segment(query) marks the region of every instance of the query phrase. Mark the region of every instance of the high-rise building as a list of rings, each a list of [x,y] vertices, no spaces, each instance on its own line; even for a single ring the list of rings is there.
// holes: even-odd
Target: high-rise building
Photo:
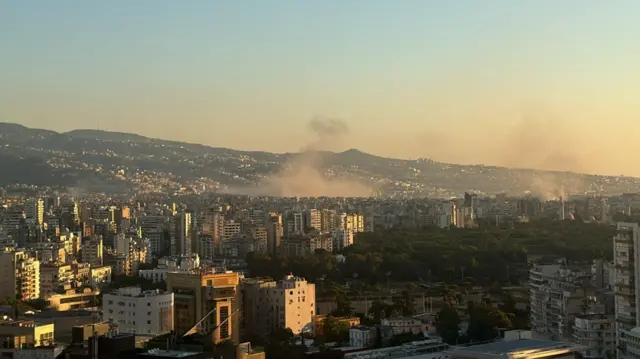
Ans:
[[[166,248],[164,233],[167,222],[167,218],[164,216],[144,216],[137,219],[141,232],[143,238],[148,238],[151,244],[151,254],[157,254],[163,252]]]
[[[238,345],[240,335],[239,328],[240,319],[241,294],[239,289],[240,277],[238,273],[231,272],[221,273],[175,273],[171,272],[166,274],[167,292],[174,292],[175,332],[185,333],[202,320],[198,329],[205,333],[211,333],[214,344],[230,339]]]
[[[323,232],[331,233],[337,226],[338,219],[336,211],[327,209],[323,209],[321,212],[321,226],[320,230]]]
[[[192,249],[192,214],[189,212],[183,212],[172,217],[171,240],[171,254],[177,256],[190,256]]]
[[[44,226],[44,220],[45,206],[44,199],[38,198],[26,204],[25,209],[26,217],[32,219],[36,225],[40,226]]]
[[[266,224],[267,236],[267,252],[270,254],[275,254],[279,249],[282,239],[284,235],[284,230],[282,222],[282,216],[278,214],[272,214],[269,218]]]
[[[3,274],[0,278],[0,297],[5,298],[19,298],[22,300],[31,300],[40,298],[40,262],[23,251],[15,251],[11,249],[6,249],[0,255],[0,269]]]
[[[301,234],[305,233],[305,224],[306,226],[305,213],[303,212],[294,212],[292,217],[293,221],[293,228],[292,233],[289,234],[290,237],[293,234]]]
[[[352,230],[338,228],[334,230],[332,234],[333,240],[333,250],[340,251],[354,243],[354,234]]]
[[[313,332],[314,318],[316,313],[315,302],[315,285],[307,282],[304,278],[288,275],[281,282],[248,279],[243,282],[243,297],[244,319],[248,335],[266,336],[278,328],[290,328],[294,334],[309,333]]]
[[[224,225],[222,229],[222,241],[229,240],[241,232],[241,223],[237,222],[236,221],[231,219],[232,220],[228,220],[224,221]]]
[[[355,236],[356,233],[364,232],[364,219],[363,215],[342,213],[339,218],[338,228],[352,232]]]
[[[90,239],[84,241],[81,245],[81,257],[83,262],[91,264],[94,267],[99,267],[104,264],[103,259],[103,243],[102,236],[94,236]]]
[[[312,229],[312,228],[316,230],[321,231],[322,229],[322,212],[319,210],[315,209],[311,209],[307,211],[306,216],[306,222],[307,220],[306,226],[307,230]]]
[[[617,223],[617,234],[614,238],[613,244],[614,248],[614,266],[615,310],[616,328],[617,358],[622,359],[637,358],[637,354],[640,350],[640,323],[637,311],[640,306],[640,297],[638,293],[637,281],[640,276],[640,265],[638,258],[640,251],[640,230],[637,223]]]

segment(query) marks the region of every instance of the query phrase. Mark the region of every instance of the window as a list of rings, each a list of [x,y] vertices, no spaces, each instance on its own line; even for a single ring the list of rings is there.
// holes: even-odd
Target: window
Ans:
[[[149,303],[148,301],[147,306],[150,307],[151,305],[150,301]]]
[[[147,324],[149,324],[150,326],[151,322],[150,319],[149,321],[148,319]]]
[[[152,312],[147,312],[147,315],[150,316],[152,315]]]

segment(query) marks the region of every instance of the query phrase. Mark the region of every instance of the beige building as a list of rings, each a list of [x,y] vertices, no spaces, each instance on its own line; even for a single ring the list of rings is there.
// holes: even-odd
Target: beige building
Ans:
[[[65,294],[56,294],[52,295],[48,298],[50,307],[57,311],[68,311],[70,310],[91,307],[100,293],[99,291],[93,291],[89,288],[85,288],[79,291],[72,289],[67,290]]]
[[[97,286],[104,283],[110,283],[112,278],[112,266],[103,266],[101,267],[97,267],[91,268],[90,275],[90,284],[93,286]]]
[[[249,279],[243,282],[243,300],[244,308],[243,317],[248,334],[263,336],[267,335],[277,328],[290,328],[294,334],[307,333],[312,333],[314,328],[314,318],[316,313],[315,302],[315,285],[302,278],[289,275],[279,282]]]
[[[240,277],[238,273],[231,272],[221,273],[175,273],[169,272],[166,279],[167,291],[174,293],[174,327],[176,332],[184,334],[206,316],[211,313],[199,326],[198,330],[212,335],[212,342],[217,343],[231,338],[235,344],[239,343],[240,332],[239,322],[240,314],[241,294],[239,289]]]
[[[57,289],[66,284],[68,284],[74,281],[75,275],[72,266],[68,264],[56,263],[48,263],[40,265],[40,298],[46,299],[49,295],[54,294]]]
[[[81,246],[81,256],[83,262],[91,264],[93,266],[99,267],[103,265],[103,240],[101,236],[95,236],[89,240],[83,242]]]
[[[21,320],[16,321],[10,320],[4,320],[0,322],[0,350],[4,352],[8,349],[27,349],[42,346],[52,345],[54,342],[54,324],[41,324],[33,321]]]
[[[18,297],[23,300],[39,299],[40,295],[40,262],[23,251],[15,251],[12,249],[6,249],[0,255],[0,269],[3,274],[0,278],[0,297],[5,298],[14,298]]]

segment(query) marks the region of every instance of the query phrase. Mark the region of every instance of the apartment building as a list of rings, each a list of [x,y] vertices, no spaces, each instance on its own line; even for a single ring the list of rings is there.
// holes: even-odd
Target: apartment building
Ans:
[[[53,294],[61,287],[74,281],[75,277],[74,271],[71,265],[62,263],[48,263],[40,265],[40,296],[44,299]]]
[[[148,238],[151,245],[151,253],[153,254],[162,252],[165,248],[164,239],[164,231],[167,226],[167,217],[163,216],[143,216],[138,218],[139,227],[143,238]]]
[[[583,347],[582,353],[585,358],[600,359],[607,359],[615,356],[615,347],[616,343],[615,332],[615,323],[613,315],[597,314],[588,314],[576,316],[573,328],[573,342]]]
[[[96,235],[90,239],[85,241],[81,244],[81,257],[83,262],[91,264],[93,266],[99,267],[104,264],[103,259],[103,240],[102,236]]]
[[[637,310],[640,306],[640,299],[636,282],[640,275],[640,264],[637,259],[640,252],[640,229],[637,223],[617,223],[617,233],[613,240],[614,252],[614,280],[616,333],[617,359],[637,359],[640,352],[640,324]]]
[[[332,246],[334,250],[340,251],[354,243],[354,234],[352,230],[342,229],[338,228],[333,231],[332,236],[333,246]]]
[[[188,212],[184,212],[172,217],[170,221],[170,247],[172,255],[190,255],[192,251],[192,240],[193,224],[192,213]]]
[[[174,293],[175,332],[185,333],[202,320],[197,329],[205,333],[211,333],[212,342],[217,343],[231,339],[235,344],[239,343],[240,330],[240,315],[239,311],[241,306],[240,279],[239,274],[234,272],[216,273],[195,271],[190,273],[179,273],[169,272],[166,277],[167,291]]]
[[[307,333],[312,333],[314,329],[314,318],[316,313],[315,302],[315,285],[302,278],[289,275],[279,282],[254,279],[248,279],[243,282],[243,291],[244,319],[247,334],[263,336],[267,335],[277,328],[287,328],[292,330],[294,334]]]
[[[0,296],[3,298],[19,298],[23,300],[30,300],[40,298],[40,262],[24,251],[7,248],[0,255],[0,270],[4,273],[0,278]]]
[[[221,239],[222,241],[229,240],[241,232],[241,223],[231,219],[232,220],[228,220],[224,221],[224,224],[222,230],[222,234]]]
[[[111,293],[103,295],[103,309],[104,317],[117,323],[120,333],[155,336],[167,333],[173,330],[174,326],[174,293],[165,293],[158,290],[143,291],[138,287],[127,287],[118,289],[115,293]]]
[[[604,302],[601,295],[593,286],[594,281],[591,265],[577,266],[569,266],[561,263],[546,265],[535,265],[530,268],[530,288],[531,328],[534,339],[559,340],[571,340],[575,316],[591,312],[596,313],[605,313]]]
[[[322,229],[322,212],[319,210],[315,209],[311,209],[307,211],[306,216],[306,226],[307,230],[311,229],[315,229],[319,231]]]

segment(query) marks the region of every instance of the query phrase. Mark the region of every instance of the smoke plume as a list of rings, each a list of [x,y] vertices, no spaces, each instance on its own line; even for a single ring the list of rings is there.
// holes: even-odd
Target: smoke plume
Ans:
[[[586,185],[576,175],[567,172],[586,173],[588,166],[585,159],[589,156],[580,150],[587,147],[578,143],[578,139],[569,128],[564,127],[563,122],[551,115],[538,112],[536,113],[528,113],[508,134],[506,141],[506,147],[502,150],[504,159],[502,164],[508,167],[517,168],[531,168],[545,170],[553,172],[531,174],[529,189],[532,194],[546,200],[565,198],[569,195],[568,190],[581,191]]]
[[[358,181],[339,177],[339,174],[333,173],[325,168],[325,160],[330,153],[324,152],[342,145],[349,133],[349,127],[344,121],[336,119],[314,118],[307,125],[308,130],[314,135],[314,140],[302,148],[300,153],[292,155],[292,158],[283,164],[279,171],[269,177],[255,189],[240,191],[245,194],[267,196],[290,197],[364,197],[369,196],[371,192],[370,188]]]

